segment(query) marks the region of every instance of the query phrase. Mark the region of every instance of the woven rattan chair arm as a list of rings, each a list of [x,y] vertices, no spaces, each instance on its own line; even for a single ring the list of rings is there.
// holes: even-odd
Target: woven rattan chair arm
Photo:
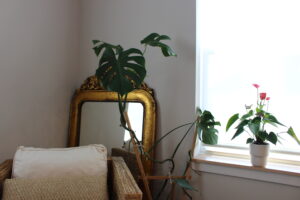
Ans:
[[[115,193],[114,199],[119,200],[132,200],[130,199],[141,200],[142,198],[142,193],[134,179],[123,158],[119,157],[112,157],[112,161],[113,185],[114,195]]]
[[[4,162],[0,164],[0,200],[2,196],[2,194],[3,184],[5,180],[6,179],[11,177],[12,166],[12,162],[14,161],[11,160],[8,160],[4,161]]]

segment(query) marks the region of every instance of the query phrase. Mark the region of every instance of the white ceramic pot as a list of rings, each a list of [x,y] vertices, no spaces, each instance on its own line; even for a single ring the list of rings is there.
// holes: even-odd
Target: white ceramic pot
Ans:
[[[254,144],[250,144],[250,148],[251,162],[253,166],[261,167],[265,167],[267,162],[267,158],[269,153],[269,144],[262,145]]]

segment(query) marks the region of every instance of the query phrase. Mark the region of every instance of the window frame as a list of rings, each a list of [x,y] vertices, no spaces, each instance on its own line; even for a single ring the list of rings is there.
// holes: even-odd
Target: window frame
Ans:
[[[196,101],[195,107],[204,108],[204,95],[207,91],[207,88],[205,88],[205,83],[208,76],[207,72],[208,64],[206,59],[202,52],[201,45],[202,36],[201,35],[201,31],[199,23],[200,16],[199,12],[200,8],[200,0],[196,0],[196,75],[195,79],[196,81],[195,86],[196,92],[195,103]],[[206,155],[208,156],[213,155],[222,156],[224,157],[249,159],[248,150],[249,152],[249,147],[241,147],[226,145],[222,145],[218,144],[213,146],[204,144],[198,141],[200,141],[197,136],[195,143],[194,157],[201,155]],[[282,163],[289,164],[295,166],[300,166],[300,151],[298,152],[290,150],[278,150],[270,149],[269,162],[272,163]],[[223,153],[225,149],[228,153]],[[244,153],[236,153],[235,151],[240,152]],[[290,158],[297,158],[295,160]]]

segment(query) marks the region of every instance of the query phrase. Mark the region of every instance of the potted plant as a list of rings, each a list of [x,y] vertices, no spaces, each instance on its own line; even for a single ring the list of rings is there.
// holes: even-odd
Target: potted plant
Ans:
[[[220,125],[220,123],[214,120],[214,116],[208,111],[202,111],[197,108],[197,115],[195,121],[193,122],[182,125],[175,128],[158,139],[151,149],[151,151],[165,138],[176,130],[188,126],[188,130],[183,135],[173,152],[171,157],[159,161],[155,160],[149,156],[149,152],[144,152],[143,148],[138,139],[136,138],[135,133],[128,125],[125,111],[127,100],[127,94],[132,91],[140,87],[143,82],[147,72],[145,65],[145,54],[148,46],[156,47],[160,48],[162,53],[165,57],[176,56],[176,53],[167,45],[162,41],[170,40],[170,37],[166,35],[160,35],[156,33],[152,33],[139,42],[144,46],[144,50],[142,51],[136,48],[132,48],[125,50],[121,45],[114,45],[98,40],[93,40],[94,47],[93,49],[97,57],[99,57],[99,65],[96,71],[96,75],[99,80],[101,85],[107,90],[117,92],[119,101],[118,101],[120,116],[121,126],[125,129],[129,131],[132,137],[132,142],[137,143],[140,153],[157,163],[161,164],[166,163],[170,164],[169,177],[186,192],[185,190],[193,190],[186,179],[182,178],[172,178],[172,174],[175,168],[174,158],[180,147],[183,141],[189,133],[193,126],[196,126],[196,133],[202,142],[208,144],[216,144],[218,139],[216,126]],[[146,190],[146,195],[148,199],[153,199],[147,190],[147,182],[144,182]],[[159,196],[164,189],[169,179],[165,179],[164,183],[158,195]]]
[[[252,106],[246,106],[246,113],[240,116],[238,113],[233,115],[227,122],[226,131],[228,131],[233,124],[239,120],[238,124],[235,128],[236,130],[232,138],[234,139],[241,134],[245,132],[249,134],[250,136],[245,143],[250,144],[250,148],[251,162],[253,166],[265,167],[269,150],[269,142],[275,145],[277,144],[279,134],[286,133],[296,140],[299,145],[300,141],[296,135],[292,127],[289,127],[286,131],[278,133],[271,131],[266,131],[267,125],[271,125],[276,127],[281,126],[285,127],[286,126],[279,122],[275,116],[268,112],[268,108],[270,97],[267,97],[267,93],[259,93],[259,84],[252,84],[257,90],[257,99],[256,106],[253,110]]]

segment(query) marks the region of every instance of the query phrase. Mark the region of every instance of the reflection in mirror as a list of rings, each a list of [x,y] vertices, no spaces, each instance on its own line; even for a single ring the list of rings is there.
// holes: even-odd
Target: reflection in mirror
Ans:
[[[120,116],[118,108],[118,103],[114,102],[83,102],[81,109],[81,113],[80,134],[79,145],[100,144],[104,144],[109,151],[113,148],[119,148],[124,147],[128,149],[130,148],[130,137],[128,132],[125,133],[124,129],[120,126]],[[142,141],[143,115],[143,107],[141,103],[132,103],[128,103],[128,112],[132,127],[135,132],[136,130],[136,135],[139,140]]]
[[[128,114],[130,121],[132,129],[135,133],[138,140],[142,142],[143,121],[144,109],[142,103],[128,103]],[[124,141],[129,141],[130,139],[130,135],[128,131],[125,131],[125,134]]]

